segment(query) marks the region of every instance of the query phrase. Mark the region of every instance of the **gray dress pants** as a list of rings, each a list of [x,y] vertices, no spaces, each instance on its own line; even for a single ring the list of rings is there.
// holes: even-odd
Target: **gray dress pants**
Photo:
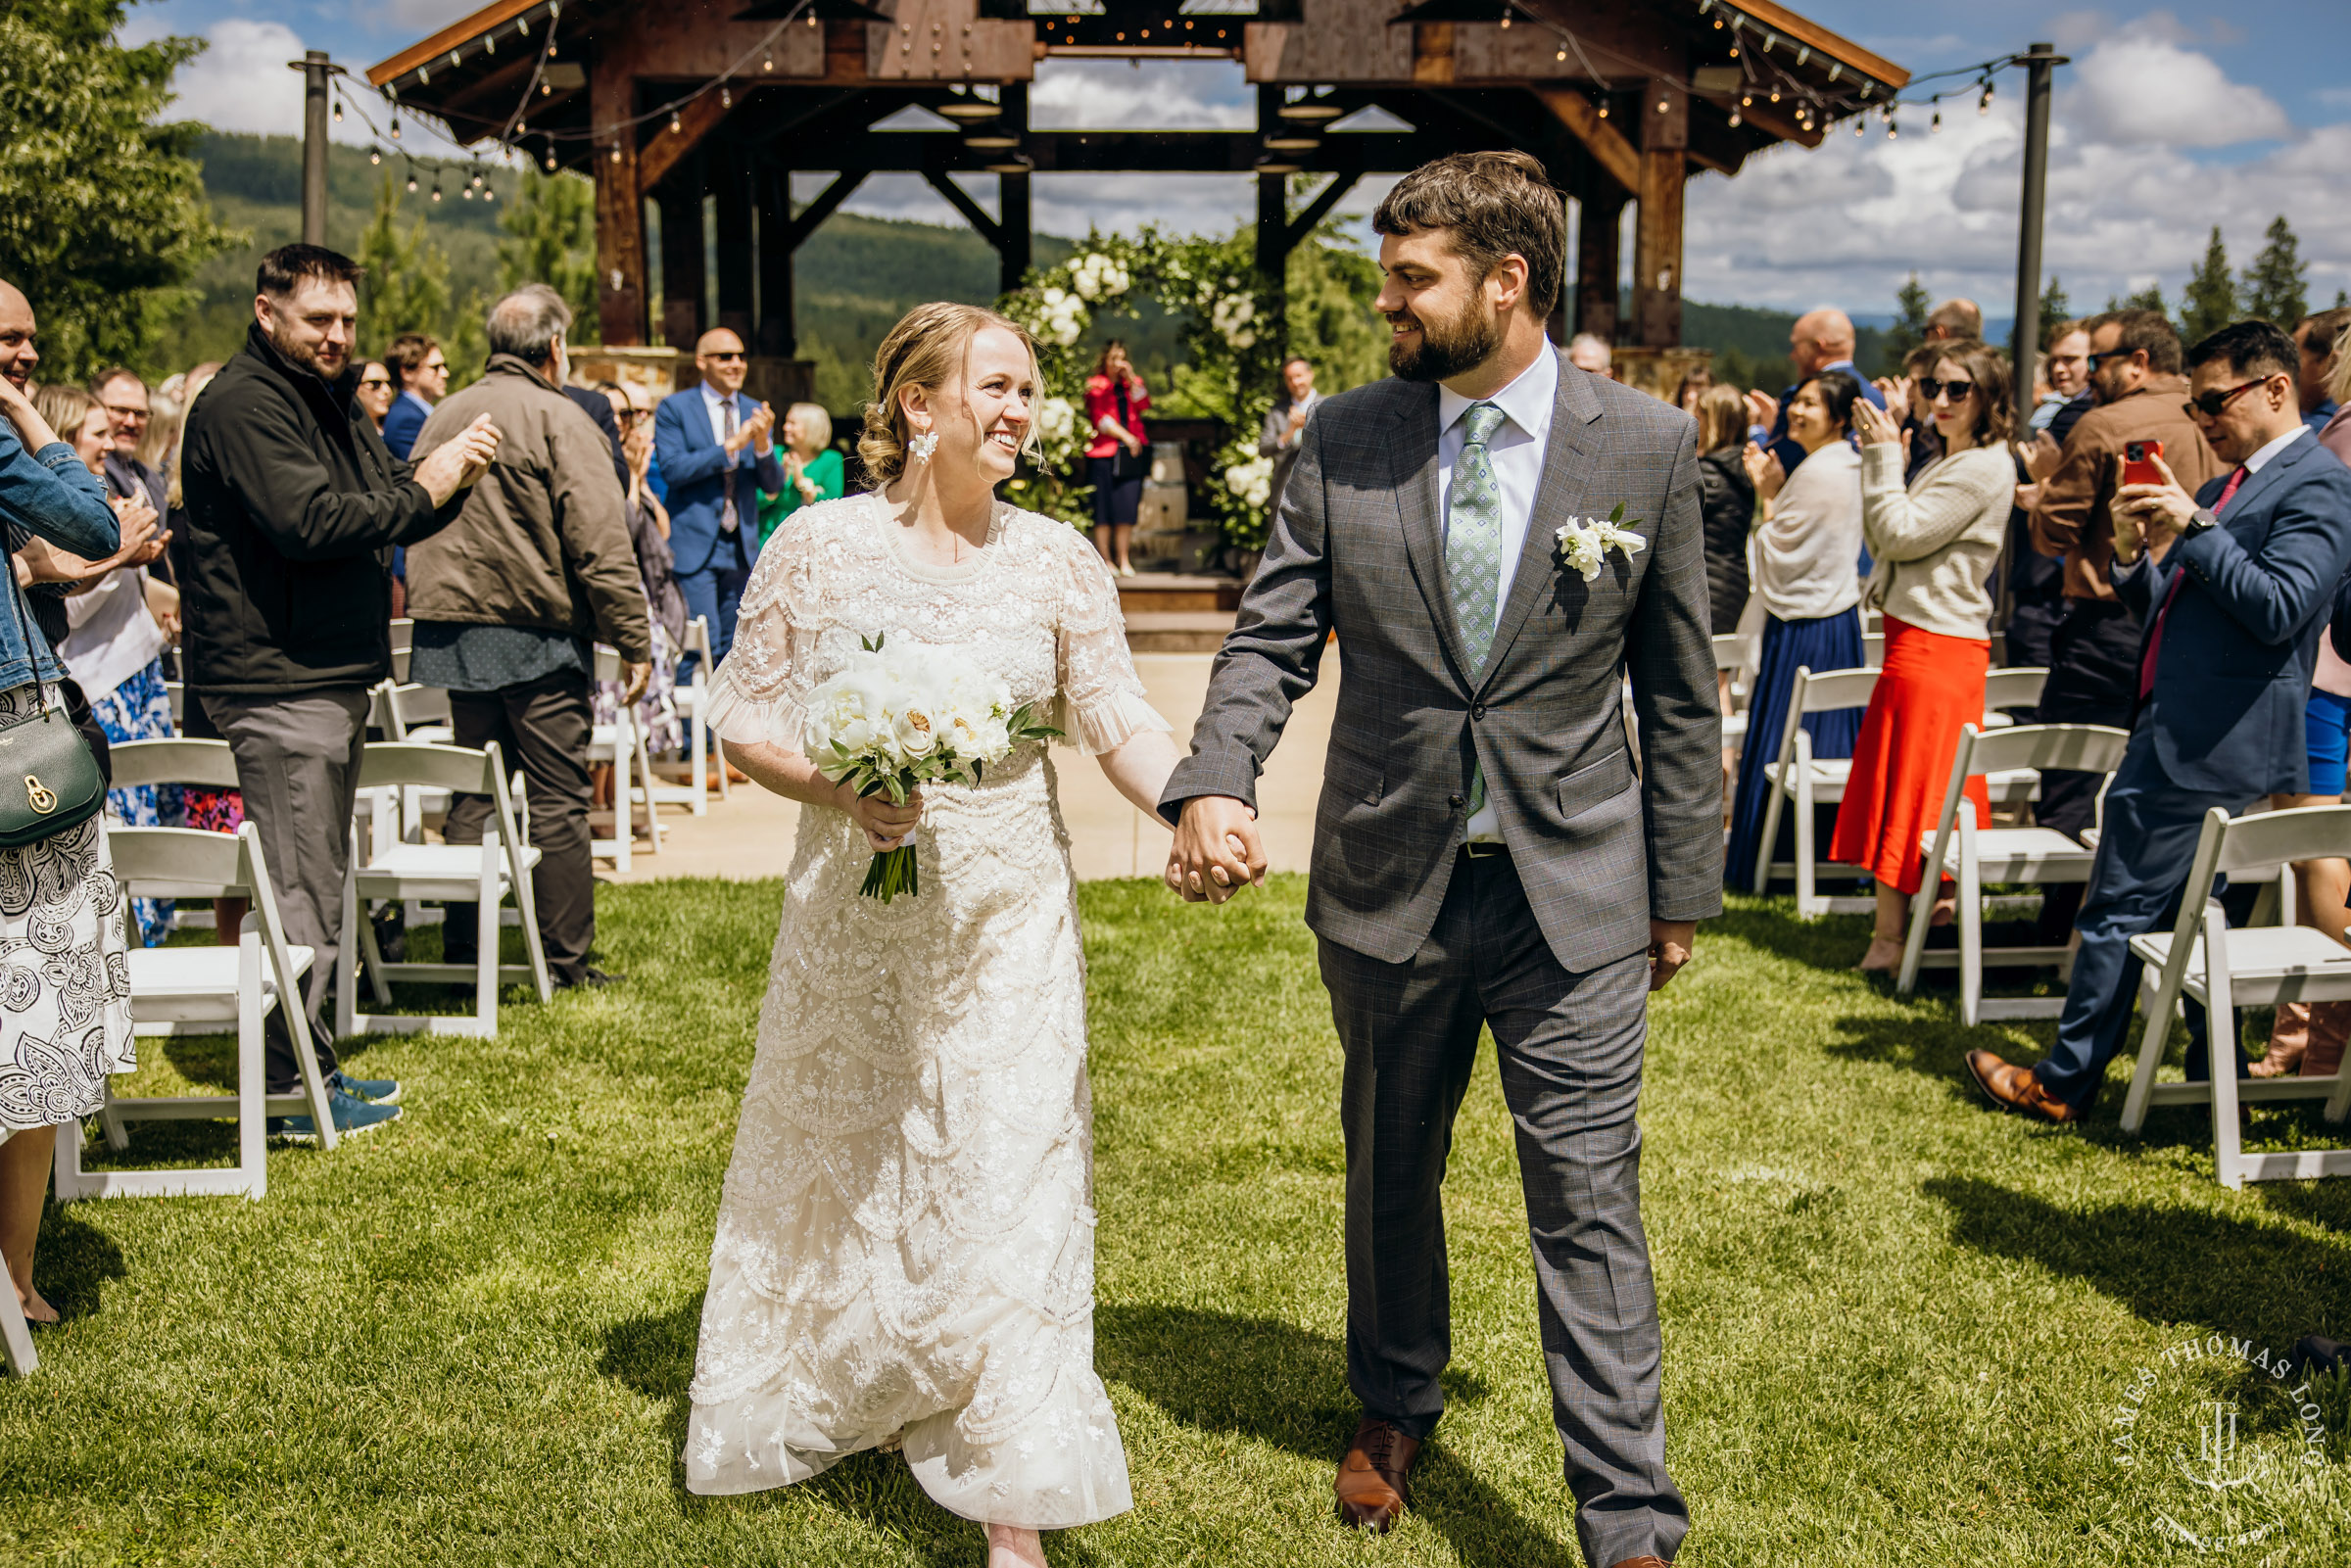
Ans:
[[[552,974],[561,983],[576,983],[586,970],[595,932],[595,880],[589,814],[591,787],[588,748],[593,723],[588,675],[567,670],[494,691],[452,691],[450,698],[456,744],[478,749],[498,741],[507,770],[521,770],[530,813],[530,840],[542,856],[532,879],[538,926]],[[446,843],[480,844],[492,813],[488,795],[463,794],[453,797],[444,830]],[[444,938],[458,962],[471,960],[476,927],[475,905],[449,904]]]
[[[368,708],[366,689],[355,686],[288,695],[257,696],[203,693],[205,711],[233,751],[246,820],[256,826],[281,922],[289,944],[311,946],[314,954],[305,997],[319,1070],[331,1075],[338,1068],[329,1014],[335,976],[357,784]],[[300,1070],[289,1036],[272,1027],[267,1034],[266,1069],[268,1093],[286,1093],[300,1088]]]
[[[1561,969],[1541,932],[1507,853],[1461,861],[1430,934],[1410,961],[1391,965],[1323,939],[1319,960],[1345,1054],[1342,1116],[1346,1149],[1349,1381],[1368,1413],[1425,1439],[1444,1407],[1438,1376],[1451,1357],[1449,1285],[1440,1191],[1455,1118],[1474,1065],[1482,1025],[1492,1026],[1528,1208],[1541,1339],[1582,1547],[1597,1568],[1649,1552],[1670,1561],[1688,1529],[1688,1507],[1667,1472],[1659,1389],[1660,1333],[1639,1201],[1638,1099],[1646,1032],[1647,956],[1638,953],[1581,974]]]

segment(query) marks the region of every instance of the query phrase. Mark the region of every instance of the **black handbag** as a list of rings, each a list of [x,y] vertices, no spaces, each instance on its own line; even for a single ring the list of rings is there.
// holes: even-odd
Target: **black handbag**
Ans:
[[[38,703],[32,711],[0,719],[0,847],[19,848],[55,836],[94,817],[103,809],[107,784],[88,745],[62,707],[52,707],[46,686],[38,677],[36,660],[33,680]],[[14,593],[13,604],[29,657],[36,645],[21,586],[16,582],[13,559],[5,563]]]

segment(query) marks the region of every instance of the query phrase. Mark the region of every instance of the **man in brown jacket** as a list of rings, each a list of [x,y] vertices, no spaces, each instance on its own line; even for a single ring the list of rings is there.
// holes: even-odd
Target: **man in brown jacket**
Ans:
[[[650,673],[649,617],[607,439],[563,392],[569,311],[553,289],[533,284],[500,299],[487,318],[490,358],[482,380],[438,404],[418,442],[423,449],[487,412],[504,434],[500,457],[450,527],[408,552],[408,608],[415,621],[409,676],[418,683],[449,689],[456,743],[479,748],[494,739],[524,774],[534,844],[543,855],[533,877],[538,922],[553,980],[560,986],[600,985],[613,978],[589,963],[594,929],[594,880],[589,825],[592,641],[609,642],[628,665],[626,702],[641,696]],[[480,843],[490,810],[487,796],[457,796],[443,832],[451,843]],[[452,904],[444,933],[450,963],[473,961],[474,911]]]
[[[2089,321],[2091,389],[2097,403],[2069,432],[2056,469],[2039,487],[2024,487],[2023,502],[2039,490],[2030,524],[2039,552],[2063,558],[2064,612],[2051,637],[2050,671],[2037,716],[2044,723],[2087,723],[2128,728],[2135,695],[2142,630],[2135,615],[2119,600],[2109,581],[2113,535],[2110,507],[2118,489],[2127,442],[2160,442],[2171,470],[2191,493],[2221,470],[2203,435],[2185,411],[2187,388],[2179,334],[2160,310],[2131,309],[2101,313]],[[2101,775],[2044,771],[2037,820],[2074,836],[2092,824]],[[2080,884],[2069,884],[2045,904],[2042,927],[2060,942],[2079,902]]]

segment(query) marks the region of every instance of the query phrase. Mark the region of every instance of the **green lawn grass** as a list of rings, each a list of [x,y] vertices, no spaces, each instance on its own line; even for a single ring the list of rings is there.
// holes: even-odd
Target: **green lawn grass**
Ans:
[[[40,1335],[40,1376],[0,1386],[0,1543],[30,1563],[977,1565],[980,1532],[931,1506],[892,1456],[858,1455],[808,1486],[745,1498],[688,1497],[678,1462],[707,1248],[781,893],[778,884],[677,882],[601,889],[601,948],[626,986],[505,1009],[499,1039],[382,1038],[350,1053],[354,1069],[405,1081],[408,1117],[338,1151],[273,1150],[267,1200],[125,1200],[50,1212],[39,1279],[68,1321]],[[1864,939],[1859,920],[1797,925],[1780,902],[1739,901],[1655,1011],[1646,1103],[1646,1209],[1662,1303],[1670,1460],[1696,1515],[1683,1565],[2169,1564],[2192,1555],[2159,1521],[2198,1505],[2169,1449],[2195,1457],[2194,1398],[2236,1395],[2246,1455],[2284,1453],[2299,1438],[2277,1393],[2234,1361],[2169,1365],[2164,1347],[2216,1332],[2284,1351],[2300,1333],[2351,1331],[2351,1183],[2218,1188],[2203,1113],[2158,1112],[2142,1141],[2115,1129],[2119,1086],[2085,1129],[2044,1129],[1981,1110],[1958,1066],[1975,1043],[2029,1059],[2046,1024],[1962,1029],[1947,999],[1902,1000],[1846,971]],[[1100,1220],[1097,1357],[1119,1411],[1137,1495],[1132,1514],[1049,1541],[1057,1565],[1572,1565],[1578,1558],[1539,1358],[1516,1162],[1493,1073],[1483,1069],[1462,1114],[1447,1193],[1456,1308],[1450,1411],[1419,1470],[1417,1511],[1387,1540],[1350,1538],[1328,1521],[1329,1466],[1354,1415],[1344,1377],[1338,1057],[1294,878],[1221,910],[1179,905],[1146,882],[1087,886]],[[2277,1533],[2203,1560],[2304,1565],[2351,1562],[2341,1389],[2324,1394],[2325,1463],[2265,1474],[2257,1493]],[[218,1046],[151,1040],[136,1089],[228,1081]],[[2144,1463],[2115,1466],[2112,1414],[2142,1366],[2158,1372]],[[2351,1142],[2309,1108],[2256,1112],[2254,1144]],[[142,1128],[134,1160],[204,1153]],[[189,1134],[225,1156],[226,1124]]]

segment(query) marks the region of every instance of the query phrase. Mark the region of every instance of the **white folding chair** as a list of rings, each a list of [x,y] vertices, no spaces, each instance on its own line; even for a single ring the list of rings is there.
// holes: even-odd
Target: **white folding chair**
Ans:
[[[388,741],[363,748],[360,786],[421,786],[456,793],[486,793],[492,801],[492,820],[479,846],[398,842],[378,854],[361,855],[356,832],[342,914],[337,997],[337,1032],[429,1032],[493,1037],[497,1034],[499,987],[506,981],[531,981],[543,1003],[552,997],[552,987],[536,920],[531,872],[542,856],[525,838],[496,742],[484,750]],[[477,907],[477,958],[473,964],[385,963],[371,924],[360,914],[372,899],[473,902]],[[422,1016],[358,1011],[357,960],[363,954],[377,1007],[391,1006],[390,979],[475,982],[475,1010],[470,1016]],[[499,962],[502,900],[512,893],[529,964],[506,966]]]
[[[614,834],[609,838],[592,838],[592,855],[612,860],[616,873],[631,872],[635,832],[635,806],[642,800],[645,805],[650,845],[648,853],[659,853],[662,831],[650,788],[652,778],[644,733],[636,721],[634,704],[618,704],[613,723],[593,726],[588,750],[593,762],[609,762],[614,769],[613,791]],[[595,679],[600,682],[621,682],[626,670],[616,650],[600,643],[595,647]],[[635,781],[638,777],[646,782],[642,787]]]
[[[1756,638],[1734,633],[1714,635],[1711,640],[1717,673],[1729,675],[1728,691],[1722,714],[1722,744],[1727,748],[1736,748],[1743,744],[1748,733],[1750,716],[1748,710],[1752,675],[1757,663]]]
[[[184,728],[186,694],[184,685],[178,682],[167,681],[165,686],[171,718],[175,731]]]
[[[1987,730],[2008,727],[2018,722],[2008,710],[2037,708],[2049,672],[2045,668],[2032,667],[1994,668],[1987,674],[1983,728]]]
[[[1865,668],[1882,669],[1886,638],[1882,632],[1865,633],[1862,639]]]
[[[697,616],[688,622],[683,652],[698,654],[690,681],[675,686],[671,702],[686,724],[691,761],[690,784],[694,793],[693,810],[696,816],[707,813],[708,769],[713,765],[708,750],[707,715],[709,700],[709,678],[716,665],[707,618]],[[732,797],[723,761],[716,766],[718,791],[722,802]]]
[[[1862,913],[1874,908],[1873,898],[1818,896],[1815,892],[1817,870],[1813,806],[1842,802],[1850,774],[1850,758],[1816,759],[1811,756],[1811,738],[1800,723],[1807,714],[1866,707],[1880,674],[1874,667],[1818,673],[1799,667],[1775,761],[1765,765],[1768,799],[1753,882],[1758,891],[1767,890],[1772,875],[1793,873],[1797,884],[1797,917],[1809,921],[1830,913]],[[1773,850],[1784,802],[1795,805],[1795,862],[1774,862]]]
[[[210,789],[234,789],[240,786],[232,751],[226,741],[215,739],[170,738],[115,742],[110,748],[113,784],[117,787],[168,784],[194,785]],[[181,907],[176,914],[177,925],[182,929],[215,928],[215,913]]]
[[[1895,987],[1900,994],[1912,993],[1921,968],[1959,968],[1961,1019],[1971,1026],[1986,1019],[2050,1018],[2062,1013],[2063,997],[1985,999],[1982,993],[1984,965],[2070,967],[2071,945],[1986,949],[1983,944],[1983,902],[1986,883],[2087,882],[2095,853],[2058,831],[2042,827],[1977,827],[1973,810],[1964,808],[1966,780],[1978,774],[2037,771],[2044,767],[2112,774],[2130,739],[2126,732],[2096,725],[2026,726],[1986,734],[1964,725],[1935,831],[1922,836],[1925,873],[1912,905],[1908,934]],[[1942,878],[1956,881],[1957,952],[1927,953],[1925,944]]]
[[[2138,1133],[2150,1105],[2208,1104],[2213,1108],[2217,1176],[2231,1189],[2248,1181],[2351,1174],[2351,1149],[2245,1155],[2241,1150],[2240,1102],[2322,1098],[2326,1120],[2340,1123],[2351,1111],[2351,1064],[2329,1077],[2236,1078],[2238,1007],[2351,999],[2351,950],[2313,927],[2291,925],[2231,930],[2220,899],[2210,893],[2215,878],[2244,871],[2262,875],[2280,862],[2351,856],[2351,806],[2331,805],[2231,818],[2216,807],[2206,815],[2179,922],[2171,932],[2134,936],[2129,950],[2145,964],[2138,1000],[2143,1025],[2138,1057],[2120,1121],[2124,1132]],[[2211,1082],[2156,1082],[2176,1010],[2183,996],[2207,1007]]]
[[[304,1007],[302,981],[315,961],[312,949],[286,942],[256,826],[247,822],[232,835],[184,829],[133,828],[110,830],[108,841],[116,876],[125,895],[178,898],[246,898],[251,904],[236,948],[211,945],[133,949],[127,954],[135,1032],[141,1037],[218,1033],[231,1026],[237,1035],[237,1094],[107,1099],[98,1118],[110,1148],[127,1148],[127,1123],[138,1120],[237,1118],[238,1162],[229,1167],[134,1171],[85,1171],[81,1164],[81,1129],[78,1120],[59,1125],[54,1178],[58,1201],[125,1196],[242,1195],[259,1200],[266,1191],[265,1117],[309,1115],[327,1150],[338,1143]],[[281,1010],[302,1073],[302,1089],[283,1095],[265,1094],[264,1021],[271,1010]]]
[[[389,622],[392,682],[408,684],[412,651],[414,621],[409,618],[399,618]]]
[[[28,1377],[39,1369],[39,1359],[22,1307],[13,1288],[0,1288],[0,1357],[14,1376]],[[46,1128],[27,1128],[13,1136],[47,1136]],[[5,1143],[12,1134],[6,1128],[0,1128],[0,1143]],[[7,1287],[10,1282],[0,1278],[0,1287]]]

